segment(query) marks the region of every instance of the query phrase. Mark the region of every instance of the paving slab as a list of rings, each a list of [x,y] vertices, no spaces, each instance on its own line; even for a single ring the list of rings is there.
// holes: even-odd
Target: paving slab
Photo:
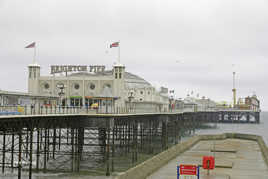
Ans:
[[[216,175],[212,174],[214,175],[208,175],[202,176],[202,179],[230,179],[230,176],[228,175]]]
[[[182,164],[189,164],[202,165],[202,157],[206,155],[215,156],[215,162],[216,168],[210,172],[210,176],[207,176],[207,171],[201,168],[200,173],[201,179],[264,179],[268,179],[268,168],[263,159],[261,151],[257,142],[249,140],[231,139],[224,140],[206,141],[201,141],[194,146],[190,149],[167,163],[167,164],[151,175],[146,178],[149,179],[177,179],[176,166]],[[216,150],[215,152],[211,152],[212,150]],[[216,151],[219,150],[219,152]]]

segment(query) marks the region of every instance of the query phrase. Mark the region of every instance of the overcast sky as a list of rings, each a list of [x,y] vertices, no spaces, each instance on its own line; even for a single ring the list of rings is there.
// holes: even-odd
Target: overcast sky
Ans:
[[[33,62],[33,49],[25,49],[24,47],[34,41],[37,43],[37,60],[41,67],[41,75],[49,75],[49,66],[58,64],[105,65],[109,70],[117,59],[117,48],[108,49],[110,43],[120,40],[121,52],[121,62],[126,66],[126,70],[142,77],[157,87],[164,86],[175,90],[176,97],[186,97],[187,93],[193,91],[194,95],[199,94],[218,101],[232,101],[232,70],[237,71],[237,94],[239,98],[251,95],[255,92],[261,101],[263,109],[268,110],[268,85],[267,81],[268,67],[268,0],[262,0],[23,0],[0,0],[0,58],[1,62],[0,71],[0,90],[27,91],[27,65]]]

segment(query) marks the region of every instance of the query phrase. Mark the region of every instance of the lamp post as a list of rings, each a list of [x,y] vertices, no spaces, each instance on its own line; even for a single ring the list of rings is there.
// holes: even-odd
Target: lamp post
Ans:
[[[129,94],[128,98],[129,102],[130,113],[131,111],[132,113],[132,99],[134,98],[133,93],[134,95],[134,91],[130,91]]]
[[[56,87],[60,89],[60,92],[58,94],[60,98],[60,102],[59,105],[62,106],[62,98],[61,97],[65,94],[63,90],[64,90],[65,87],[63,83],[60,83],[59,85],[58,83]]]
[[[210,104],[210,99],[208,97],[207,102],[207,111],[209,111],[209,106],[210,108],[209,102]]]
[[[174,98],[175,100],[175,93],[174,95],[175,90],[174,89],[169,91],[170,92],[169,105],[170,110],[169,108],[170,112],[174,111],[173,110],[174,107],[175,109],[175,103]]]

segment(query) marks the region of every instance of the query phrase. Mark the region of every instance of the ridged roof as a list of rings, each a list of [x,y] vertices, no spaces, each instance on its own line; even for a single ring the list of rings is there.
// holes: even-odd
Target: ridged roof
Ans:
[[[126,87],[129,88],[148,88],[153,86],[148,82],[142,78],[138,76],[128,72],[125,72],[125,77]],[[108,71],[100,72],[96,73],[91,73],[83,72],[73,73],[67,76],[74,77],[81,77],[85,76],[90,77],[107,76],[111,76],[112,74],[112,70],[110,70]]]

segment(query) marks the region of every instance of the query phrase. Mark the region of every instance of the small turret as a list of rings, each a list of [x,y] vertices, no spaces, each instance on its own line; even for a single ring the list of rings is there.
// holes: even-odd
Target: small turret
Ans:
[[[113,67],[113,72],[115,80],[120,80],[124,79],[125,66],[121,64],[115,64]]]
[[[124,94],[125,88],[124,90],[125,86],[125,66],[121,64],[117,63],[113,66],[113,72],[114,84],[114,88],[113,95],[116,97],[123,96]],[[119,99],[121,100],[117,100],[117,105],[120,106],[124,105],[124,99]]]
[[[39,91],[39,85],[40,69],[40,65],[39,65],[36,63],[28,65],[28,92],[32,94],[36,94],[37,95]]]

